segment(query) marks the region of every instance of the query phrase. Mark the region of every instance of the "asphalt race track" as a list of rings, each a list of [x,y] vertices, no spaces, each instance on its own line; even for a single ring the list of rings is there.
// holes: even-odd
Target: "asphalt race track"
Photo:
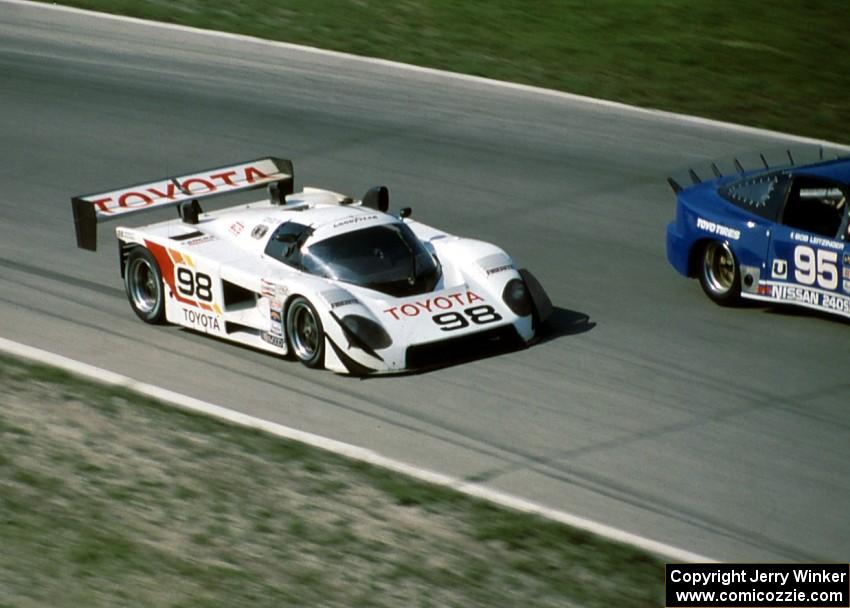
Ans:
[[[339,57],[0,2],[0,335],[247,413],[366,447],[409,463],[458,475],[712,558],[747,561],[846,561],[850,551],[847,506],[850,502],[850,324],[818,315],[759,307],[722,310],[703,296],[697,283],[678,277],[665,261],[664,229],[673,212],[673,195],[664,180],[669,171],[692,162],[783,143],[772,136]],[[551,335],[538,346],[416,376],[359,380],[317,371],[176,328],[145,326],[133,315],[122,291],[112,225],[102,225],[96,254],[76,249],[68,197],[270,154],[294,159],[297,186],[321,186],[359,196],[375,184],[389,185],[392,207],[412,206],[417,219],[499,244],[540,277],[557,307]]]

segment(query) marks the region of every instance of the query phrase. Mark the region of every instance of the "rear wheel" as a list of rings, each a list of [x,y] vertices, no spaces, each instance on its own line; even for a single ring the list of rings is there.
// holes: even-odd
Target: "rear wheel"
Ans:
[[[153,255],[146,249],[142,247],[136,247],[129,254],[125,270],[125,289],[132,309],[139,318],[148,323],[155,324],[163,323],[164,318],[164,293],[161,273],[158,265]]]
[[[286,326],[287,334],[292,353],[303,364],[311,368],[322,367],[324,350],[324,334],[321,321],[313,306],[303,297],[297,295],[289,305],[286,317]]]
[[[728,306],[736,304],[740,300],[741,286],[740,270],[735,256],[727,244],[714,241],[705,244],[700,257],[699,270],[699,279],[702,287],[708,297],[718,304]]]

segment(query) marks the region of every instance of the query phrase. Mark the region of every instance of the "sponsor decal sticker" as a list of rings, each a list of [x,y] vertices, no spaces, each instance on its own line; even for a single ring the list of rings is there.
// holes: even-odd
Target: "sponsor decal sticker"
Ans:
[[[478,266],[482,268],[488,276],[501,272],[513,269],[514,265],[509,257],[503,253],[497,253],[477,260]]]
[[[261,286],[260,291],[261,295],[278,300],[283,300],[289,292],[288,288],[285,286],[265,279],[261,279]]]
[[[466,290],[430,298],[409,302],[396,307],[392,307],[384,310],[383,312],[389,315],[395,320],[402,320],[409,317],[416,317],[423,313],[427,314],[432,313],[439,313],[457,307],[462,307],[471,305],[477,302],[484,302],[484,299],[470,290]]]
[[[281,335],[265,332],[260,334],[261,339],[266,342],[277,348],[281,349],[285,349],[285,340]]]
[[[281,336],[283,335],[283,300],[277,299],[272,299],[270,303],[269,313],[270,323],[270,332],[272,335]]]
[[[786,260],[778,259],[774,259],[772,266],[772,277],[776,279],[787,279],[787,274],[788,268]]]
[[[204,312],[200,312],[192,309],[182,308],[184,315],[184,320],[197,328],[201,329],[204,331],[213,331],[218,332],[221,330],[218,317]]]
[[[844,314],[850,314],[850,298],[844,296],[822,292],[815,289],[802,287],[794,285],[771,285],[758,288],[761,295],[768,295],[772,298],[786,302],[802,304]],[[844,287],[850,287],[850,285],[844,285]]]
[[[508,264],[499,266],[485,270],[488,276],[494,274],[505,271],[510,270],[514,268],[513,264]]]
[[[734,240],[739,240],[741,235],[740,230],[735,229],[698,217],[696,221],[696,227],[699,229],[716,235]]]
[[[839,295],[823,294],[822,299],[821,306],[829,310],[830,310],[846,314],[850,314],[850,299]]]
[[[327,304],[332,309],[333,309],[359,303],[360,302],[347,291],[342,289],[329,289],[331,290],[322,291],[319,295]]]
[[[842,285],[844,291],[848,293],[850,293],[850,281],[846,280],[843,280]]]
[[[358,301],[355,297],[342,300],[330,303],[331,308],[334,309],[358,303]]]
[[[99,195],[93,195],[84,199],[93,203],[98,214],[115,214],[169,202],[176,202],[190,197],[243,188],[256,182],[268,181],[269,175],[263,171],[274,171],[274,165],[260,161],[257,165],[251,164],[241,165],[222,169],[217,172],[208,172],[179,178],[182,182],[177,179],[171,179]]]
[[[843,250],[843,244],[839,242],[820,236],[806,234],[792,231],[790,237],[794,240],[816,246],[819,246],[837,250]]]
[[[230,225],[229,230],[232,235],[237,236],[244,230],[245,226],[241,221],[237,221]]]
[[[337,222],[333,224],[332,228],[337,228],[342,226],[354,224],[368,221],[378,219],[378,215],[374,214],[364,215],[348,216]]]
[[[772,285],[770,293],[771,297],[781,300],[809,304],[818,305],[820,296],[819,292],[815,290],[796,286]]]
[[[270,319],[273,324],[280,325],[282,321],[282,315],[281,311],[279,307],[275,307],[270,309]]]
[[[813,245],[824,247],[836,250],[843,250],[843,243],[829,239],[819,236],[812,236],[809,242]]]
[[[198,237],[194,239],[189,240],[184,243],[187,246],[196,246],[205,243],[213,241],[218,239],[213,235],[203,235],[205,236]]]
[[[251,234],[252,238],[256,239],[260,239],[266,234],[268,230],[268,226],[265,224],[257,224],[252,230]]]

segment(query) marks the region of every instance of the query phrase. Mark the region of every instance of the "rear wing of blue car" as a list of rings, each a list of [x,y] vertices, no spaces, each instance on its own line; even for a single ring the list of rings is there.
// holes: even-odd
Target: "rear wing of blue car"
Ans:
[[[822,146],[808,145],[794,146],[754,153],[747,153],[703,162],[698,165],[679,170],[666,179],[675,194],[694,185],[728,176],[753,174],[804,165],[808,165],[823,161],[847,157],[850,152],[846,149],[826,149]]]
[[[293,192],[294,174],[291,161],[272,157],[267,157],[234,165],[214,168],[179,176],[164,178],[110,191],[72,197],[71,201],[78,247],[93,251],[97,249],[97,223],[140,212],[210,197],[269,186],[273,198],[279,199]]]

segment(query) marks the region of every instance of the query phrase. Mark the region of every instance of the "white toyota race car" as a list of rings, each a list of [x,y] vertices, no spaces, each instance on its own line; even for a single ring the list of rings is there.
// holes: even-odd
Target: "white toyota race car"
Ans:
[[[117,227],[121,273],[132,310],[146,323],[168,322],[279,355],[292,355],[307,366],[356,375],[396,372],[443,365],[467,349],[498,342],[516,345],[529,344],[553,309],[547,294],[529,271],[516,268],[504,250],[484,242],[454,236],[410,219],[409,207],[389,215],[387,188],[380,186],[370,189],[361,200],[313,187],[295,193],[292,162],[276,158],[266,158],[101,193],[71,198],[78,246],[95,251],[97,222],[167,205],[177,205],[179,218],[139,227]],[[207,197],[263,187],[268,188],[268,200],[203,213],[198,201]]]

